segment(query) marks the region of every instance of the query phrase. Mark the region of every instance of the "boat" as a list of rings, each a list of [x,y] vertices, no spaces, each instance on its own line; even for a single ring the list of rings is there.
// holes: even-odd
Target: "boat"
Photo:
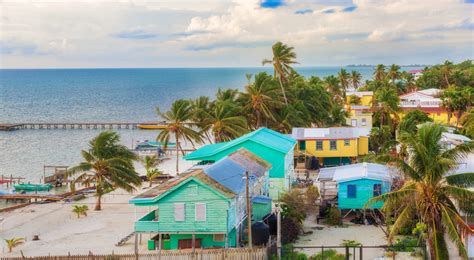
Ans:
[[[167,123],[165,122],[153,122],[151,123],[145,123],[139,124],[136,126],[140,129],[147,130],[158,130],[165,129],[167,127]]]
[[[15,188],[15,191],[48,191],[54,187],[50,184],[17,184],[12,186]]]
[[[154,141],[150,141],[146,140],[145,141],[137,142],[135,149],[136,150],[157,150],[158,148],[162,148],[164,147],[164,143]],[[170,148],[176,147],[176,143],[171,143],[171,142],[167,144],[167,147]]]

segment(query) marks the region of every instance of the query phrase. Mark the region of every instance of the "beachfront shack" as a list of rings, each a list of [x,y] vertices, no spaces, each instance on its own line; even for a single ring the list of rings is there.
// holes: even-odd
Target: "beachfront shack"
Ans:
[[[290,137],[267,128],[261,128],[228,142],[223,142],[204,146],[189,154],[184,157],[185,160],[199,161],[199,164],[211,164],[226,156],[242,147],[254,153],[272,165],[269,175],[270,191],[270,197],[274,198],[278,198],[281,193],[290,189],[291,179],[293,178],[294,166],[294,149],[296,141]]]
[[[365,127],[333,127],[329,128],[292,128],[292,135],[293,139],[297,140],[298,144],[296,149],[297,153],[317,157],[324,167],[337,166],[351,164],[357,161],[357,157],[359,156],[368,154],[369,147],[368,140],[371,128]]]
[[[368,200],[375,197],[390,191],[394,173],[392,169],[384,165],[364,162],[355,164],[336,167],[324,168],[321,169],[318,179],[319,182],[332,181],[337,182],[337,199],[339,209],[363,209]],[[368,208],[381,208],[383,203],[379,202]]]
[[[263,216],[271,212],[271,199],[267,197],[268,193],[268,175],[271,165],[251,152],[242,148],[221,159],[212,165],[202,166],[195,166],[179,176],[130,200],[136,206],[150,206],[153,210],[140,218],[135,223],[135,232],[156,234],[149,242],[149,250],[157,248],[166,250],[175,249],[198,248],[233,247],[239,245],[247,223],[246,200],[246,171],[249,175],[249,192],[255,205],[252,210],[252,221],[257,222]]]

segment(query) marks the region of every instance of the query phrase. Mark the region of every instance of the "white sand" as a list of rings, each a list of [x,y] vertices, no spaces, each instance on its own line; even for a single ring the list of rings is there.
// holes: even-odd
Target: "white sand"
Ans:
[[[93,211],[95,200],[93,194],[81,201],[70,203],[62,202],[46,204],[35,204],[0,215],[0,255],[9,256],[20,256],[20,249],[25,256],[55,255],[80,254],[86,254],[90,251],[94,253],[130,253],[134,253],[134,238],[130,239],[126,244],[120,247],[114,246],[117,242],[132,232],[135,216],[139,218],[151,210],[147,207],[136,207],[128,203],[129,199],[143,191],[141,189],[133,194],[129,194],[122,190],[118,190],[104,196],[103,200],[102,211]],[[25,237],[27,241],[14,249],[13,253],[8,253],[4,239],[9,239],[14,237]],[[175,175],[175,158],[171,158],[159,165],[159,169],[170,175]],[[85,205],[89,206],[88,216],[79,218],[71,211],[74,204]],[[180,172],[192,166],[193,162],[188,162],[180,159]],[[144,235],[139,251],[146,251],[146,242],[148,236]],[[39,235],[40,241],[32,241],[33,235]],[[137,168],[138,173],[144,173],[143,168]],[[142,187],[148,187],[148,183],[144,183]]]

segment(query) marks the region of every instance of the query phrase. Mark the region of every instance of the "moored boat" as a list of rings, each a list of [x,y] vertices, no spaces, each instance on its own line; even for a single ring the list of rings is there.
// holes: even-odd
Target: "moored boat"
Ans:
[[[153,122],[151,123],[145,123],[139,124],[136,126],[140,129],[149,130],[159,130],[163,129],[167,127],[167,123],[165,122]]]
[[[50,184],[17,184],[12,186],[17,190],[15,191],[48,191],[54,187]]]

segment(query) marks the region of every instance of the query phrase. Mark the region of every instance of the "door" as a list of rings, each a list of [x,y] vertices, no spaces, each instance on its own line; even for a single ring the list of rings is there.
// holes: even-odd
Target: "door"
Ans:
[[[178,240],[178,249],[187,249],[192,248],[192,239],[180,239],[182,240]],[[201,239],[195,239],[195,248],[200,248],[201,246]]]
[[[357,120],[356,119],[352,119],[351,121],[351,125],[354,127],[358,126],[357,125]]]

